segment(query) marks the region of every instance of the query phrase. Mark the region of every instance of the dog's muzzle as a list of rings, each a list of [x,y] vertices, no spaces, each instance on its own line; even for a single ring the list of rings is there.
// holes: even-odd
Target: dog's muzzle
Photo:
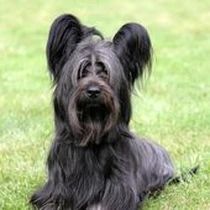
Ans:
[[[77,110],[80,116],[80,121],[84,122],[95,121],[99,121],[103,122],[107,117],[109,115],[114,111],[113,109],[114,107],[112,94],[105,89],[96,84],[90,84],[85,87],[81,93],[80,97],[79,97],[77,106]]]

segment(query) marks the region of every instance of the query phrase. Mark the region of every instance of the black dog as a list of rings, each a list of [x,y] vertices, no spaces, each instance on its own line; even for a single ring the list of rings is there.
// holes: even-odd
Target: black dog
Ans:
[[[129,131],[129,123],[131,116],[131,102],[130,98],[134,83],[137,78],[142,78],[144,72],[151,68],[151,60],[152,48],[149,36],[145,28],[137,23],[129,23],[122,26],[111,41],[104,40],[100,32],[95,29],[82,25],[76,17],[67,14],[57,18],[52,25],[47,45],[47,57],[49,69],[53,77],[55,85],[54,98],[55,130],[55,137],[48,158],[48,181],[42,188],[32,196],[31,203],[35,208],[45,210],[137,210],[147,194],[162,189],[165,185],[174,175],[174,168],[166,151],[162,147],[144,139],[138,138]]]

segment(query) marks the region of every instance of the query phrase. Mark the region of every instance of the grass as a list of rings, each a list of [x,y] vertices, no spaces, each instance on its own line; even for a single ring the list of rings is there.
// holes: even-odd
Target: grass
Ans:
[[[209,0],[198,1],[194,0],[183,1],[179,0],[149,0],[144,2],[139,0],[129,1],[114,0],[58,1],[51,0],[45,1],[38,0],[34,1],[18,0],[5,1],[1,0],[0,15],[1,24],[0,31],[0,136],[0,210],[21,210],[28,209],[27,202],[30,195],[45,179],[44,162],[53,133],[53,126],[50,83],[46,69],[45,52],[45,46],[49,27],[53,19],[62,13],[73,13],[80,17],[85,24],[94,25],[103,31],[106,36],[112,37],[118,28],[126,22],[134,21],[143,23],[149,30],[154,46],[154,57],[153,74],[140,93],[133,97],[134,107],[131,129],[140,135],[151,137],[168,149],[172,156],[178,171],[183,170],[200,163],[200,173],[188,182],[175,186],[168,187],[159,197],[146,200],[144,210],[185,210],[210,209],[209,197],[210,193],[210,75],[209,71],[210,61],[210,23]]]

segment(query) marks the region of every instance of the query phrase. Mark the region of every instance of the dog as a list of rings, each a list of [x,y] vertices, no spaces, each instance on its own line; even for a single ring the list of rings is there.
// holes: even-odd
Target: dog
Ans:
[[[137,23],[127,23],[120,28],[112,40],[106,40],[97,29],[83,25],[76,17],[70,14],[64,14],[55,19],[50,30],[46,50],[48,66],[54,85],[53,103],[54,109],[55,136],[47,158],[48,179],[42,188],[33,194],[30,201],[34,208],[44,210],[137,210],[143,203],[148,194],[162,190],[167,183],[174,177],[175,170],[169,155],[164,148],[146,139],[136,137],[129,129],[129,124],[131,117],[131,95],[135,82],[151,71],[152,59],[152,44],[147,30],[141,25]]]

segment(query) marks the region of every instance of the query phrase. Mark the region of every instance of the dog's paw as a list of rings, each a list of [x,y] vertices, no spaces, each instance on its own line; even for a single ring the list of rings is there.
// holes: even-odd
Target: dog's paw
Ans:
[[[103,208],[101,204],[95,204],[90,206],[86,209],[89,210],[106,210],[104,207]]]

